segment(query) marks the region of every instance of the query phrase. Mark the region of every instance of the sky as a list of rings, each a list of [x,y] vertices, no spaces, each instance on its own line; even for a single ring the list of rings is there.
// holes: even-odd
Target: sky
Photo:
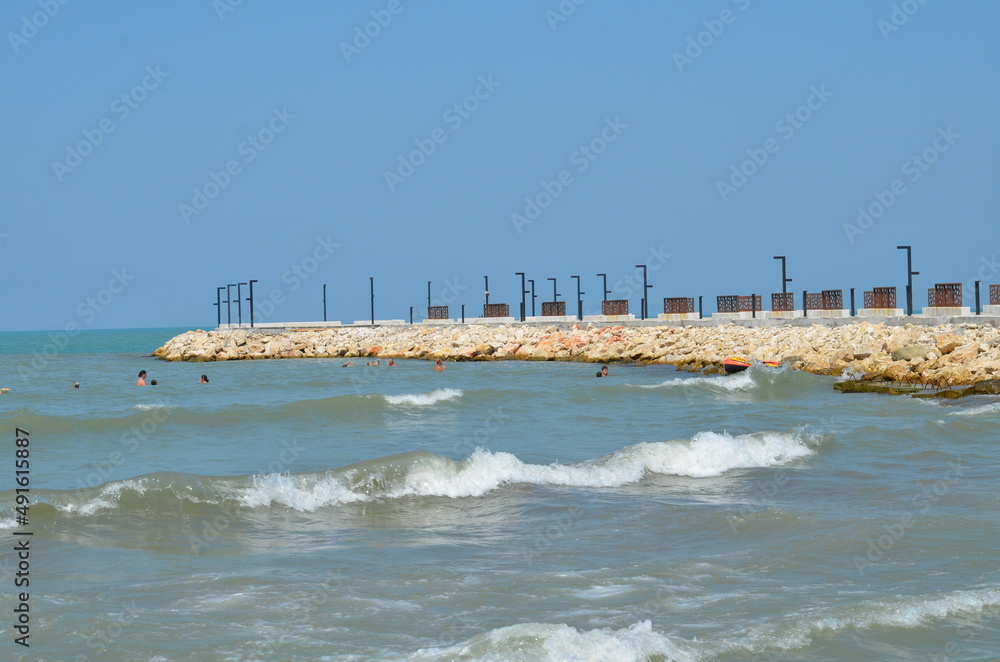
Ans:
[[[551,298],[554,277],[561,300],[575,301],[579,275],[585,314],[599,313],[604,272],[611,299],[627,299],[638,314],[643,263],[647,268],[650,314],[662,311],[662,297],[704,297],[706,315],[721,295],[781,292],[781,254],[795,293],[833,289],[862,291],[906,284],[906,255],[896,245],[912,245],[915,308],[935,283],[962,282],[970,306],[973,280],[1000,284],[996,186],[1000,133],[998,2],[921,0],[614,2],[603,0],[480,2],[409,0],[277,3],[200,0],[173,3],[33,1],[0,4],[3,155],[0,164],[1,331],[216,326],[218,286],[254,281],[255,321],[321,321],[325,283],[328,320],[369,320],[372,284],[376,319],[422,319],[430,281],[432,304],[481,315],[487,276],[491,302],[520,307],[520,271],[535,282],[538,306]]]

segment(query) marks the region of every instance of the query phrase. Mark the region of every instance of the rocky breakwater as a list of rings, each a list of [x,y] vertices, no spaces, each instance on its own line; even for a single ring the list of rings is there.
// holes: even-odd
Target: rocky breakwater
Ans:
[[[502,325],[372,327],[291,330],[279,332],[241,330],[221,331],[191,331],[172,339],[153,353],[166,360],[207,361],[278,358],[341,358],[376,357],[401,359],[488,360],[564,360],[602,363],[635,362],[670,364],[689,371],[719,372],[722,361],[731,356],[760,360],[780,360],[796,369],[819,374],[942,386],[966,385],[1000,376],[1000,335],[992,325],[892,326],[864,322],[839,326],[744,327],[735,325],[685,327],[613,326],[576,325],[561,329],[554,326]]]

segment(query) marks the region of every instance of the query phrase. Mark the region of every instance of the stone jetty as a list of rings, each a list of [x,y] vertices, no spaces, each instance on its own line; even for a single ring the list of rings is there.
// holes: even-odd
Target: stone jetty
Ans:
[[[946,387],[971,384],[1000,377],[1000,335],[993,324],[891,325],[862,322],[840,325],[750,327],[726,324],[709,327],[663,326],[600,326],[589,324],[538,326],[520,324],[376,326],[344,327],[321,329],[189,331],[172,339],[153,353],[167,361],[205,361],[307,358],[381,358],[459,361],[520,360],[558,360],[603,363],[632,362],[673,365],[683,370],[718,373],[725,358],[736,356],[759,361],[776,360],[810,373]]]

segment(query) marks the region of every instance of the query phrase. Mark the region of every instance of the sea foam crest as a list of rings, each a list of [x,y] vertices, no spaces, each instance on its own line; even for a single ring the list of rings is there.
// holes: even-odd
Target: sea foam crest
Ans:
[[[757,652],[768,649],[790,650],[808,646],[813,637],[823,632],[839,632],[847,629],[866,630],[877,627],[916,628],[960,614],[977,614],[989,610],[991,615],[995,615],[1000,604],[1000,589],[979,589],[958,591],[935,598],[908,597],[894,602],[871,601],[838,610],[837,615],[802,617],[797,624],[784,630],[765,629],[750,633],[745,639],[733,643],[733,647]]]
[[[619,662],[644,662],[651,659],[664,659],[685,662],[697,660],[697,656],[683,645],[653,630],[650,621],[644,621],[619,630],[607,628],[583,631],[561,624],[527,623],[500,628],[474,637],[462,643],[447,647],[420,650],[403,659],[413,662],[429,662],[439,660],[448,660],[466,662],[482,662],[506,659],[525,659],[556,662],[571,660],[582,662],[604,662],[608,660]]]
[[[970,407],[951,412],[951,415],[962,416],[976,416],[986,414],[991,414],[1000,413],[1000,402],[995,402],[993,403]]]
[[[319,476],[274,474],[255,478],[251,487],[242,491],[239,500],[248,507],[266,506],[273,502],[300,510],[311,511],[320,507],[383,498],[400,498],[408,496],[444,496],[454,498],[482,496],[507,484],[593,488],[617,487],[637,482],[649,473],[699,477],[718,476],[733,469],[778,466],[815,453],[809,444],[815,442],[803,433],[770,432],[742,435],[704,431],[687,441],[646,442],[624,448],[610,455],[581,463],[540,465],[525,463],[513,454],[478,449],[466,460],[458,462],[430,453],[414,453],[387,461],[383,467],[374,462],[363,470],[332,472]]]
[[[667,380],[658,384],[644,385],[637,385],[641,388],[654,389],[668,387],[707,387],[724,391],[745,391],[753,389],[759,385],[758,381],[754,378],[755,372],[748,370],[734,375],[724,376],[707,376],[687,378],[680,377]]]
[[[384,399],[391,405],[427,406],[436,404],[436,403],[460,398],[463,394],[462,390],[448,388],[444,388],[425,393],[411,394],[387,395],[383,395]]]

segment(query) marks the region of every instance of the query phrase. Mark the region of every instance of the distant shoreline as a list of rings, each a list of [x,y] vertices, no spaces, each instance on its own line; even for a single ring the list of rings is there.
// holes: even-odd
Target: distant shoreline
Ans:
[[[799,326],[748,326],[729,324],[710,326],[599,326],[594,324],[526,325],[522,324],[357,326],[322,329],[274,330],[243,329],[187,332],[175,337],[152,354],[167,361],[207,361],[294,358],[382,358],[463,361],[522,360],[604,363],[634,362],[672,365],[684,370],[717,374],[724,359],[735,356],[757,361],[780,361],[804,372],[940,386],[960,386],[1000,377],[1000,334],[991,322],[978,324],[954,323],[931,325],[898,325],[853,321],[844,324]]]

